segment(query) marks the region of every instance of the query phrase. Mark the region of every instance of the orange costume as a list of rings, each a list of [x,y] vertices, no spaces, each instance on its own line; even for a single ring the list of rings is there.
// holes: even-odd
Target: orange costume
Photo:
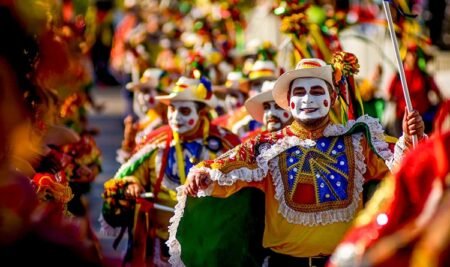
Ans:
[[[266,213],[263,246],[277,253],[298,257],[311,257],[331,254],[351,224],[352,220],[363,204],[362,196],[363,186],[366,182],[383,178],[389,171],[388,166],[395,166],[405,147],[402,140],[397,144],[394,156],[384,141],[381,125],[374,119],[364,115],[356,121],[349,121],[347,125],[332,124],[328,118],[314,131],[303,129],[297,121],[277,132],[267,132],[248,140],[215,160],[204,161],[193,168],[190,172],[207,171],[214,182],[206,189],[199,192],[197,196],[208,195],[219,197],[227,197],[245,187],[256,187],[265,192]],[[171,235],[171,264],[180,264],[181,247],[177,243],[176,232]],[[179,203],[174,218],[180,218],[185,199],[185,195],[179,195]],[[173,225],[178,225],[176,220]]]

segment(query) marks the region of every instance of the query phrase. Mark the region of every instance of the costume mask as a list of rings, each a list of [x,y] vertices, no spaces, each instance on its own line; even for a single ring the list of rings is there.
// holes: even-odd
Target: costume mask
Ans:
[[[148,111],[156,106],[155,96],[155,92],[153,89],[146,87],[148,88],[143,88],[139,91],[135,93],[135,96],[139,107],[138,107],[143,114],[146,114]]]
[[[303,122],[307,122],[325,117],[329,112],[331,104],[331,99],[327,84],[324,80],[316,78],[298,78],[293,81],[290,89],[290,108],[293,117]]]
[[[189,101],[174,101],[169,105],[168,112],[168,121],[170,126],[172,130],[180,134],[183,134],[195,128],[199,121],[199,114],[195,102]]]
[[[267,129],[267,130],[271,132],[280,130],[281,129],[285,126],[286,126],[287,121],[288,123],[292,117],[292,115],[287,111],[278,106],[275,102],[276,101],[268,101],[270,102],[265,102],[263,103],[264,109],[264,113],[263,122]]]

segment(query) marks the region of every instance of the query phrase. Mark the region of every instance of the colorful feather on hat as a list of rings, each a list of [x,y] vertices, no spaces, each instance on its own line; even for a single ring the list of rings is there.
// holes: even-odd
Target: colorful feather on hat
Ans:
[[[354,75],[359,72],[359,65],[357,57],[353,54],[346,52],[338,52],[333,54],[332,64],[333,68],[334,83],[337,90],[342,111],[342,122],[349,120],[354,120],[364,113],[361,97],[354,81]]]

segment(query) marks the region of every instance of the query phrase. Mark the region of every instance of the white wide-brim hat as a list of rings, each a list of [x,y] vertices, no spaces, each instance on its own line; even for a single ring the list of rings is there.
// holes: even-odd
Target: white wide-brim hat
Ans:
[[[138,91],[142,89],[143,88],[149,88],[156,89],[159,84],[160,79],[162,74],[163,74],[163,70],[156,68],[150,68],[145,70],[139,82],[131,82],[126,84],[126,89],[130,90],[131,91]]]
[[[272,91],[274,87],[275,81],[265,81],[262,86],[262,92],[250,98],[245,102],[245,106],[248,112],[252,117],[254,119],[260,122],[263,122],[264,112],[264,108],[263,103],[271,101],[274,101]]]
[[[180,77],[176,83],[173,87],[170,95],[158,96],[154,98],[164,104],[168,105],[174,101],[190,101],[199,102],[203,103],[212,108],[216,107],[217,101],[211,89],[207,89],[198,79],[193,79],[185,77]]]
[[[278,73],[277,68],[274,62],[269,60],[257,60],[252,66],[248,74],[248,77],[251,82],[261,80],[275,80],[277,77]]]
[[[331,65],[326,64],[323,60],[315,58],[310,58],[306,59],[303,59],[299,62],[294,70],[286,72],[277,79],[272,92],[275,102],[282,108],[289,111],[288,95],[290,88],[291,82],[296,79],[301,78],[317,78],[323,80],[333,87],[333,70]]]

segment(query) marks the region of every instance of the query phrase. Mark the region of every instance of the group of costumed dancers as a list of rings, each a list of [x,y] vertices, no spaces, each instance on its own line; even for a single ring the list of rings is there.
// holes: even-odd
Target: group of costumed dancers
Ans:
[[[253,56],[245,55],[237,56],[220,46],[220,35],[214,36],[205,20],[196,35],[196,42],[186,59],[189,63],[181,75],[176,75],[175,69],[151,68],[144,70],[140,79],[130,70],[131,82],[125,87],[134,93],[134,103],[141,115],[135,123],[130,116],[125,121],[124,139],[117,158],[122,164],[112,179],[105,183],[102,223],[104,232],[118,236],[114,246],[128,232],[128,244],[124,261],[134,266],[376,266],[433,264],[437,266],[449,261],[442,237],[435,245],[440,248],[433,255],[423,243],[432,237],[426,235],[425,226],[443,199],[448,169],[448,157],[443,150],[432,152],[432,147],[445,145],[444,131],[436,131],[436,138],[428,138],[421,114],[414,109],[402,113],[400,138],[387,137],[379,120],[363,114],[355,77],[359,70],[358,58],[351,53],[342,51],[339,41],[332,31],[323,32],[312,21],[306,22],[311,5],[287,2],[282,3],[282,31],[291,35],[292,57],[297,63],[289,72],[276,64],[276,49],[268,42],[260,44]],[[437,157],[438,167],[417,162],[417,157],[403,158],[416,144],[430,152],[422,158]],[[217,50],[240,63],[224,76],[225,65],[230,64],[226,57],[215,64],[210,61]],[[413,184],[406,180],[416,173],[424,174]],[[440,121],[445,121],[446,110],[441,112]],[[406,208],[411,202],[416,203],[410,212]],[[428,200],[434,205],[429,212]],[[440,191],[440,196],[434,196],[434,190]],[[133,67],[137,59],[129,63]]]
[[[450,103],[445,101],[432,119],[426,116],[427,107],[414,108],[419,101],[413,92],[434,91],[441,101],[442,96],[430,77],[422,71],[414,72],[405,66],[407,78],[420,73],[423,79],[413,86],[411,99],[401,100],[396,88],[389,91],[405,112],[397,111],[399,135],[387,136],[379,120],[364,113],[363,93],[372,94],[375,81],[359,82],[356,76],[360,70],[358,57],[343,50],[337,33],[349,25],[346,12],[310,1],[277,1],[275,5],[263,1],[253,8],[242,1],[212,1],[207,5],[192,5],[191,1],[125,1],[122,18],[116,29],[111,54],[111,71],[124,84],[122,92],[127,101],[127,113],[123,123],[124,137],[115,157],[122,166],[103,184],[101,221],[101,234],[114,236],[114,249],[122,242],[127,242],[122,264],[135,267],[154,266],[445,266],[450,265],[449,140]],[[88,125],[87,109],[102,110],[89,93],[94,81],[88,59],[95,30],[94,8],[82,1],[38,1],[29,7],[18,2],[0,0],[0,34],[12,37],[0,45],[0,82],[8,99],[0,99],[0,127],[5,134],[0,155],[0,236],[0,256],[24,267],[32,259],[48,266],[107,266],[98,238],[89,222],[85,195],[101,169],[101,155],[94,138],[96,131]],[[399,50],[412,57],[414,67],[420,63],[418,52],[427,41],[405,31]],[[244,34],[247,28],[274,39],[253,44]],[[372,14],[373,3],[363,2],[355,11],[364,19]],[[396,22],[417,31],[413,20],[398,12]],[[400,67],[399,77],[392,81],[392,87],[403,87],[404,72]],[[405,10],[404,1],[392,1],[397,11]],[[281,33],[288,37],[278,48],[274,44]],[[254,11],[248,22],[244,15],[246,10]]]

